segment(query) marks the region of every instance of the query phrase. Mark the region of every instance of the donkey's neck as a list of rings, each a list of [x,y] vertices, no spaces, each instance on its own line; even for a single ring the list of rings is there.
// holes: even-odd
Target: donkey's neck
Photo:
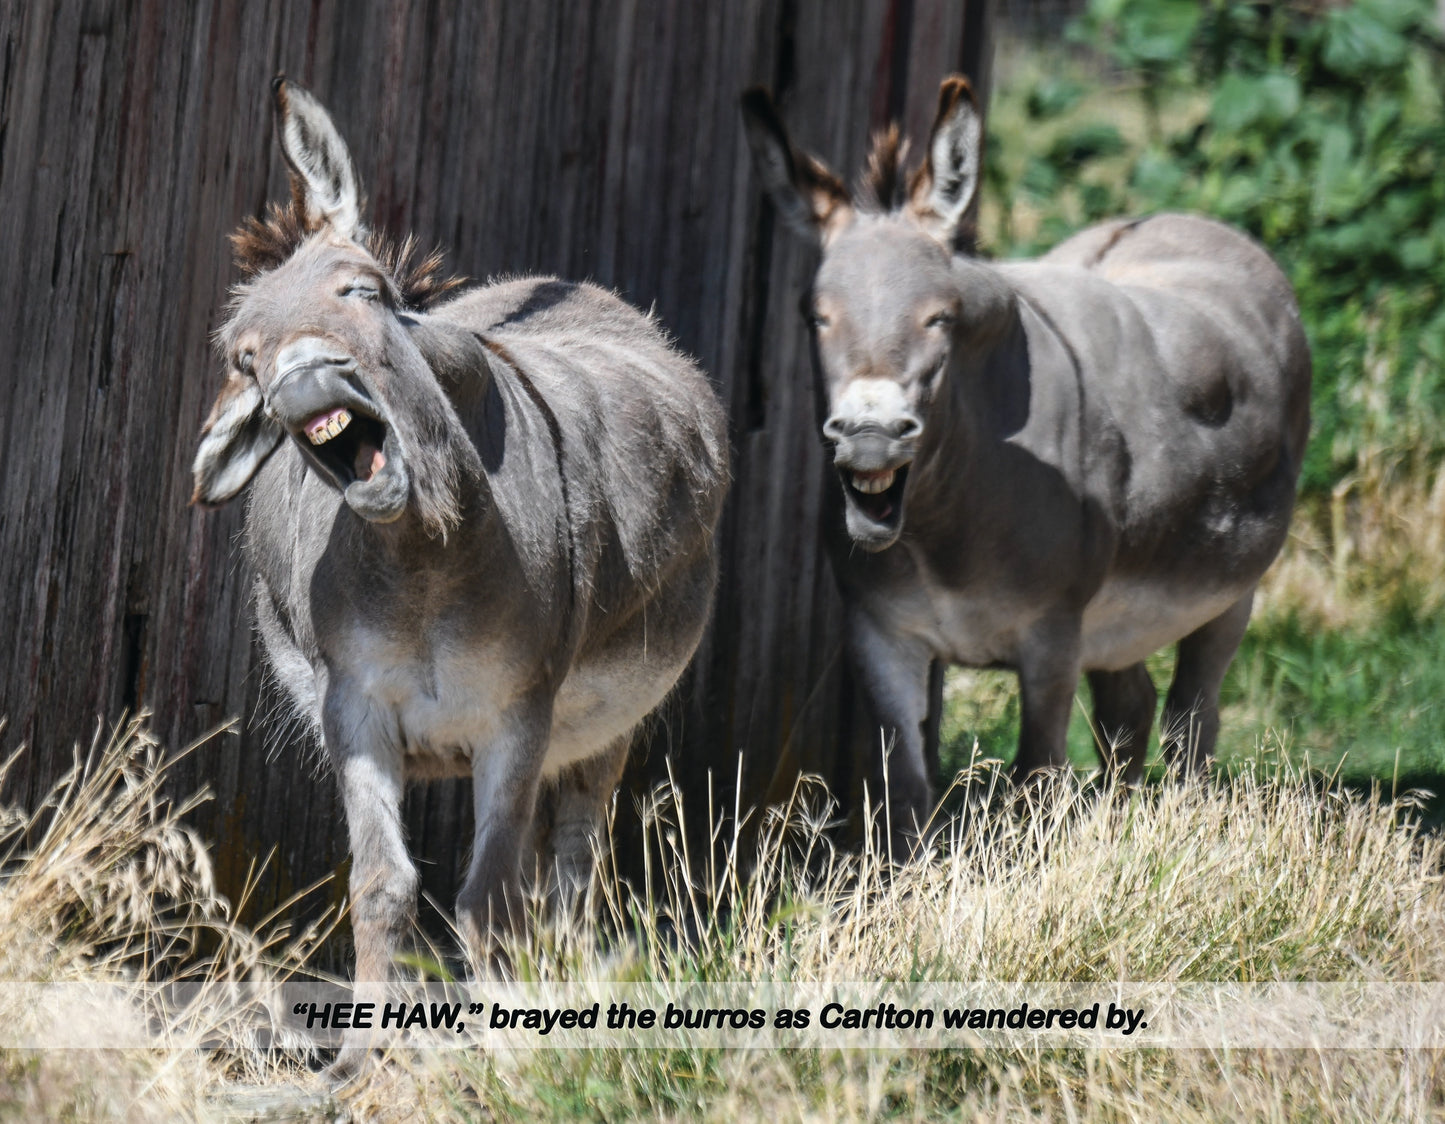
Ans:
[[[913,490],[918,498],[945,511],[968,491],[982,486],[997,458],[997,446],[1024,427],[1029,417],[1030,383],[1027,340],[1018,304],[1009,291],[1009,299],[999,304],[983,326],[960,334],[941,387],[925,428],[928,433],[916,464]]]
[[[485,340],[476,333],[444,319],[424,315],[405,317],[404,322],[408,335],[430,367],[439,385],[459,416],[466,417],[488,392],[493,380],[493,361]]]
[[[471,333],[433,317],[404,315],[399,318],[408,339],[420,352],[430,375],[408,366],[404,384],[398,384],[397,406],[404,402],[405,413],[394,416],[404,437],[410,496],[402,516],[392,523],[374,524],[358,518],[355,532],[369,550],[379,551],[405,570],[410,559],[427,559],[427,565],[438,565],[437,554],[482,532],[492,506],[490,488],[473,420],[484,412],[486,399],[495,392],[492,365],[484,345]]]

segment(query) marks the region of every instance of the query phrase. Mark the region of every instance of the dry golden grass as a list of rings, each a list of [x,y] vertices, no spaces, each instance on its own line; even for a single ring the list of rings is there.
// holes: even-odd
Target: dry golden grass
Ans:
[[[1359,469],[1337,483],[1328,502],[1297,512],[1287,546],[1259,589],[1255,613],[1264,618],[1292,613],[1314,626],[1337,630],[1366,631],[1379,626],[1387,615],[1404,607],[1418,617],[1436,614],[1445,606],[1445,567],[1440,562],[1445,549],[1445,465],[1413,466],[1379,452],[1366,454]]]
[[[651,892],[622,884],[604,862],[591,890],[590,922],[543,916],[511,952],[518,974],[528,978],[654,981],[1020,981],[1433,980],[1445,978],[1445,843],[1410,826],[1411,808],[1337,793],[1288,767],[1249,770],[1226,782],[1129,792],[1065,778],[1044,793],[1012,791],[990,765],[964,776],[965,815],[949,824],[926,859],[893,869],[878,853],[845,854],[831,845],[823,794],[806,786],[762,824],[759,857],[744,870],[736,837],[715,838],[710,863],[683,828],[676,794],[662,790],[646,811],[654,875]],[[12,1119],[261,1119],[367,1119],[995,1120],[1034,1117],[1085,1120],[1418,1119],[1442,1112],[1441,1056],[1434,1052],[968,1050],[964,1051],[538,1051],[486,1056],[459,1052],[396,1052],[336,1101],[302,1058],[261,1055],[236,1038],[222,1051],[200,1051],[202,1036],[231,1033],[202,1019],[172,1028],[179,1049],[106,1053],[12,1052],[0,1059],[0,1116]],[[123,982],[140,998],[165,977],[215,982],[292,974],[303,966],[316,933],[255,935],[233,925],[211,882],[205,849],[180,820],[187,806],[162,799],[160,753],[135,722],[94,748],[39,810],[4,809],[0,827],[7,850],[0,880],[0,951],[6,980]]]
[[[1409,804],[1384,805],[1336,793],[1282,764],[1277,771],[1248,770],[1229,782],[1129,792],[1067,778],[1043,795],[1009,789],[992,766],[976,769],[968,809],[926,860],[891,870],[877,854],[845,855],[832,850],[802,792],[792,811],[773,816],[757,868],[743,878],[722,845],[720,864],[706,877],[684,877],[675,802],[664,794],[650,812],[660,886],[644,912],[628,890],[601,878],[595,904],[607,931],[633,935],[624,953],[599,954],[594,931],[543,920],[516,961],[537,976],[693,981],[1000,980],[1098,981],[1435,980],[1445,966],[1442,840],[1412,830]],[[1148,1051],[1038,1050],[855,1052],[608,1051],[536,1053],[480,1061],[433,1056],[399,1061],[383,1087],[411,1076],[445,1120],[453,1105],[482,1104],[504,1119],[630,1118],[818,1120],[1059,1118],[1084,1120],[1367,1119],[1418,1118],[1441,1110],[1440,1055],[1430,1052]]]
[[[216,988],[261,974],[283,978],[298,969],[323,933],[318,925],[294,940],[283,926],[272,926],[266,939],[230,922],[230,905],[215,891],[207,847],[183,821],[203,795],[176,804],[163,794],[164,757],[140,720],[132,720],[93,741],[35,810],[0,806],[0,983],[116,984],[132,997],[135,1006],[106,1014],[141,1025],[140,1004],[165,982],[188,982]],[[223,1055],[201,1052],[199,1044],[228,1029],[208,1021],[204,999],[164,1030],[179,1048],[153,1051],[73,1050],[7,1051],[0,1055],[0,1118],[39,1121],[222,1119],[213,1095],[219,1081],[275,1081],[288,1066],[240,1045]],[[17,1008],[17,992],[0,986],[0,1017],[11,1030],[40,1030],[48,1020],[74,1020],[75,1012]],[[0,791],[16,759],[14,754],[0,768]]]

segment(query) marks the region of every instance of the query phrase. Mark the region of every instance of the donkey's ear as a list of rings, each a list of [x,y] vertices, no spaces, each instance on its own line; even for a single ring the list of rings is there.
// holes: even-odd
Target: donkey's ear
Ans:
[[[273,83],[277,132],[282,150],[290,170],[293,196],[301,207],[308,229],[314,230],[328,224],[344,237],[351,238],[358,234],[360,225],[360,195],[358,181],[348,148],[328,113],[310,93],[279,76]]]
[[[951,245],[957,236],[978,189],[981,167],[983,134],[981,121],[971,88],[966,78],[955,75],[944,80],[940,88],[938,109],[928,145],[927,156],[912,185],[909,210],[922,225],[942,241]]]
[[[852,208],[848,194],[841,180],[819,160],[793,147],[769,94],[759,86],[744,92],[741,101],[746,133],[758,175],[781,215],[798,232],[821,243],[828,241],[852,219]]]
[[[193,468],[194,488],[191,502],[211,507],[226,503],[244,487],[281,440],[282,430],[264,412],[262,394],[252,379],[233,372],[218,398],[204,426]]]

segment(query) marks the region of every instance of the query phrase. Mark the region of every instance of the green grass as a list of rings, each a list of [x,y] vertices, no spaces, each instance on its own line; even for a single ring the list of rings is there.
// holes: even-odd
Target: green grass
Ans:
[[[1254,622],[1224,682],[1218,759],[1224,766],[1280,751],[1339,776],[1344,783],[1364,787],[1378,779],[1384,787],[1421,788],[1445,795],[1445,616],[1434,614],[1416,618],[1403,611],[1372,627],[1333,629],[1309,625],[1297,612]],[[968,764],[976,744],[980,756],[1012,760],[1018,733],[1018,700],[1012,673],[952,671],[947,685],[940,752],[941,783]],[[1068,737],[1069,760],[1077,769],[1090,770],[1098,765],[1088,718],[1090,701],[1087,687],[1081,685]],[[1172,673],[1173,654],[1165,651],[1148,663],[1162,698]],[[1436,800],[1430,818],[1445,821],[1445,800]]]
[[[669,878],[653,912],[617,914],[620,898],[602,884],[610,915],[635,934],[625,977],[654,980],[1232,980],[1438,979],[1439,838],[1415,835],[1406,810],[1344,794],[1330,795],[1285,762],[1266,768],[1243,763],[1228,785],[1166,785],[1148,794],[1062,782],[1031,804],[1030,790],[1001,790],[958,824],[958,841],[922,862],[885,872],[868,857],[830,852],[821,866],[787,857],[822,828],[797,824],[762,847],[763,861],[745,881]],[[734,1052],[708,1048],[666,1051],[525,1052],[510,1058],[431,1057],[399,1063],[365,1094],[373,1105],[403,1089],[408,1103],[485,1104],[477,1118],[527,1121],[579,1119],[786,1120],[1191,1119],[1392,1119],[1402,1102],[1439,1111],[1441,1069],[1439,1055],[1336,1051],[1153,1051],[1127,1055],[1040,1047],[1036,1049]],[[544,978],[595,978],[597,955],[590,941],[557,930],[518,953]],[[659,870],[682,870],[675,835],[654,831]],[[655,917],[694,916],[695,924],[661,934]],[[672,822],[681,812],[663,800],[655,810]],[[994,691],[989,700],[1007,710],[1006,692]]]
[[[1295,754],[1308,753],[1315,764],[1338,769],[1344,779],[1445,776],[1445,666],[1445,618],[1392,621],[1367,632],[1310,628],[1294,615],[1250,631],[1232,670],[1224,692],[1226,729],[1220,739],[1226,760],[1252,752],[1250,724],[1279,730]]]

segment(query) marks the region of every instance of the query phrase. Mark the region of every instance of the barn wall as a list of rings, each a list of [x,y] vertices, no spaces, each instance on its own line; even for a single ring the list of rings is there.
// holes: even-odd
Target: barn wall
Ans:
[[[860,165],[868,129],[897,116],[918,134],[928,126],[940,76],[984,57],[980,0],[718,0],[475,3],[314,1],[0,0],[0,645],[0,715],[9,715],[5,745],[31,745],[7,795],[32,800],[70,763],[72,746],[127,709],[150,707],[157,734],[177,749],[234,715],[238,731],[209,739],[174,768],[175,790],[212,789],[197,822],[216,841],[221,883],[234,894],[255,857],[278,851],[255,902],[262,907],[334,870],[346,854],[334,786],[308,750],[274,723],[247,617],[248,577],[236,546],[241,507],[210,515],[187,506],[194,441],[221,376],[209,346],[233,275],[224,234],[284,190],[267,99],[270,77],[282,70],[319,94],[351,144],[376,224],[446,246],[451,266],[476,277],[540,270],[603,282],[657,314],[712,375],[728,404],[737,471],[722,531],[722,583],[715,620],[690,677],[633,759],[633,784],[658,776],[669,751],[688,790],[701,793],[710,767],[725,799],[742,753],[745,804],[806,767],[848,788],[853,773],[837,751],[851,712],[838,656],[838,602],[815,526],[824,465],[815,440],[806,343],[796,308],[811,252],[775,227],[748,168],[736,94],[752,82],[773,86],[798,138],[849,174]],[[469,829],[466,787],[450,783],[413,792],[407,814],[428,890],[448,902]]]

